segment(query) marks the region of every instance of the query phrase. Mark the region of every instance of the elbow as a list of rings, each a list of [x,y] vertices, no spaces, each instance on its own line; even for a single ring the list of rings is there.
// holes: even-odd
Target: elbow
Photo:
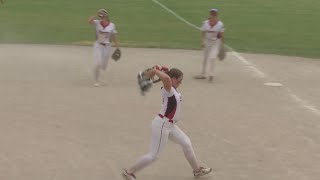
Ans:
[[[167,77],[164,77],[163,81],[167,83],[166,84],[170,85],[170,87],[172,83],[171,82],[171,78],[169,76],[165,76]]]
[[[164,80],[167,81],[171,82],[171,79],[168,75],[164,77]]]

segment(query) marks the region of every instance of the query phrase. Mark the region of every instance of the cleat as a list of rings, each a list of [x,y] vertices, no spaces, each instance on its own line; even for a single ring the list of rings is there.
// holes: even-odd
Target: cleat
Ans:
[[[213,76],[209,76],[209,82],[213,82]]]
[[[127,173],[129,172],[125,169],[123,169],[122,175],[124,179],[125,180],[135,180],[136,178],[134,174],[132,173]]]
[[[198,79],[206,79],[206,76],[202,75],[197,75],[193,78]]]
[[[101,85],[98,83],[94,83],[95,88],[96,87],[99,87]]]
[[[199,171],[194,171],[193,173],[195,177],[200,177],[210,173],[211,171],[212,173],[212,168],[208,168],[200,167]]]

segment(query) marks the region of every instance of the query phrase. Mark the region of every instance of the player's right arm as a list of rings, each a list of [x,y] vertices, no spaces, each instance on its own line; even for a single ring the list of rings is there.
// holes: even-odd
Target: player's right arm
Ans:
[[[163,84],[164,89],[169,93],[170,93],[172,85],[171,78],[162,70],[167,70],[167,68],[157,65],[153,67],[149,72],[150,77],[153,77],[155,75],[159,77]]]
[[[164,72],[157,69],[156,69],[155,73],[161,80],[163,84],[164,89],[168,92],[172,91],[171,90],[172,85],[171,80],[171,78]]]
[[[201,31],[201,47],[204,48],[205,46],[205,31]]]
[[[205,46],[205,41],[206,27],[205,28],[206,24],[205,26],[206,22],[207,21],[204,21],[200,29],[201,33],[201,47],[204,48]]]
[[[95,16],[91,16],[90,18],[89,16],[88,22],[90,25],[94,25],[95,24],[94,19],[95,21]]]

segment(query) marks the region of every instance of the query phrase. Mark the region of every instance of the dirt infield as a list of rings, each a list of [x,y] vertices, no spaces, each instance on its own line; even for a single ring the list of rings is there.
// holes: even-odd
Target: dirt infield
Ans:
[[[196,81],[192,77],[199,72],[202,55],[201,51],[123,48],[123,58],[118,62],[110,61],[109,68],[104,75],[105,84],[98,88],[92,87],[92,51],[91,47],[36,45],[0,45],[0,180],[121,180],[120,173],[122,167],[126,167],[147,151],[150,135],[150,122],[160,109],[161,100],[158,84],[144,97],[140,96],[136,83],[136,73],[140,70],[155,64],[163,64],[181,68],[185,74],[184,80],[180,90],[183,98],[182,120],[178,125],[190,136],[198,157],[203,163],[213,167],[215,172],[206,179],[227,180],[318,180],[320,176],[320,117],[316,110],[320,108],[320,60],[268,55],[241,54],[267,75],[266,79],[258,77],[247,66],[229,54],[227,61],[218,63],[217,74],[213,84],[203,81]],[[158,161],[137,175],[140,180],[184,180],[193,179],[190,168],[179,147],[170,142]],[[283,87],[274,87],[264,86],[268,82],[283,83]]]

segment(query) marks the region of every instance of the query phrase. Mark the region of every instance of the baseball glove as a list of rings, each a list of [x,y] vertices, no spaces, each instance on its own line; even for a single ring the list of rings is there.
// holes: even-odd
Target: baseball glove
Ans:
[[[226,57],[226,52],[224,47],[223,44],[222,44],[219,51],[218,56],[218,57],[220,61],[224,60]]]
[[[117,50],[116,48],[112,55],[112,59],[115,61],[118,61],[121,57],[121,51],[118,47]]]
[[[145,91],[146,92],[152,87],[153,81],[152,82],[151,78],[145,76],[145,71],[140,71],[138,74],[137,78],[138,80],[138,84],[140,88],[141,95],[145,95]]]
[[[154,67],[147,69],[143,71],[141,71],[139,72],[137,77],[138,83],[140,89],[141,95],[145,95],[145,92],[149,91],[153,84],[161,81],[159,77],[159,79],[154,79],[154,76],[151,76],[149,72],[149,70],[153,69]],[[155,68],[159,69],[160,70],[166,72],[168,71],[168,68],[164,67],[160,67],[160,69],[157,67],[159,66],[155,66]]]

